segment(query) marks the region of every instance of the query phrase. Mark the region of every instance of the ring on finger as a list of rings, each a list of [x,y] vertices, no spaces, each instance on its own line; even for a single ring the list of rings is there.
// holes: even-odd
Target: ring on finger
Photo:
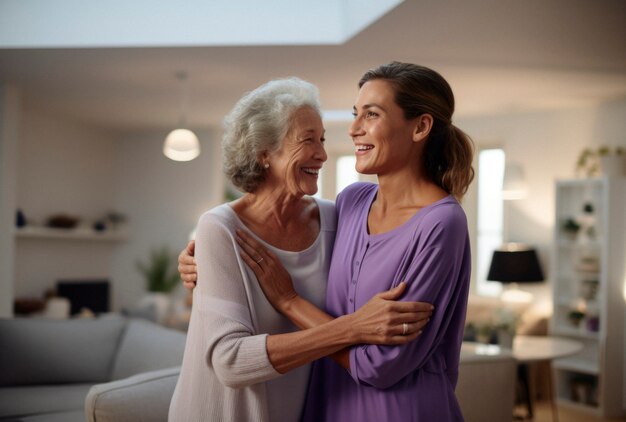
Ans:
[[[262,256],[259,260],[255,261],[257,264],[260,264],[264,259]]]
[[[405,321],[405,323],[403,323],[403,331],[402,335],[407,335],[408,331],[408,325]]]

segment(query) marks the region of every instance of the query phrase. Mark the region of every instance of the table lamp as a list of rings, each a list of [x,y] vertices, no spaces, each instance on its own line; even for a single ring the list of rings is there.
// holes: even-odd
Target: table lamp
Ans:
[[[491,263],[486,280],[497,281],[506,285],[505,289],[501,295],[501,299],[506,302],[529,303],[533,297],[531,293],[519,289],[518,284],[525,283],[536,283],[544,280],[544,276],[537,255],[536,250],[527,246],[513,243],[506,244],[501,248],[494,251]]]

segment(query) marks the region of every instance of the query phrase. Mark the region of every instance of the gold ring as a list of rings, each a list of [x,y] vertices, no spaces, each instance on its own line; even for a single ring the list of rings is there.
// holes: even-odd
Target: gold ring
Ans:
[[[407,323],[403,323],[403,331],[402,335],[406,335],[408,332],[408,325]]]
[[[264,259],[262,256],[258,261],[254,261],[258,264],[260,264],[260,261],[261,263]]]

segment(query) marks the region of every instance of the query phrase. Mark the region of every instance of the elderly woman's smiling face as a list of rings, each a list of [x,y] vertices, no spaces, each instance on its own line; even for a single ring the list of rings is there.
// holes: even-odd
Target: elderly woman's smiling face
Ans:
[[[298,195],[314,195],[317,191],[318,174],[327,157],[324,147],[324,135],[325,131],[319,114],[309,107],[302,107],[295,112],[288,132],[282,142],[279,150],[269,156],[268,162],[270,163],[268,183],[287,190],[289,194]]]

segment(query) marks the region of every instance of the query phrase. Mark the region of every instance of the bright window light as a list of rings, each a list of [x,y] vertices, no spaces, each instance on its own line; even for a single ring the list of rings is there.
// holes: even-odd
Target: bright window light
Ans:
[[[355,169],[356,161],[356,157],[353,155],[345,155],[341,156],[337,159],[336,170],[336,181],[335,185],[337,194],[343,190],[347,186],[359,180],[359,175]]]
[[[484,149],[479,152],[478,163],[478,209],[476,274],[477,278],[477,294],[487,296],[499,296],[503,286],[499,283],[486,281],[486,278],[494,250],[499,248],[503,242],[503,202],[502,193],[505,162],[505,155],[503,149]]]
[[[323,171],[320,171],[318,174],[317,186],[318,188],[317,192],[313,196],[316,198],[322,198],[323,196],[323,190],[322,192],[323,186]]]

